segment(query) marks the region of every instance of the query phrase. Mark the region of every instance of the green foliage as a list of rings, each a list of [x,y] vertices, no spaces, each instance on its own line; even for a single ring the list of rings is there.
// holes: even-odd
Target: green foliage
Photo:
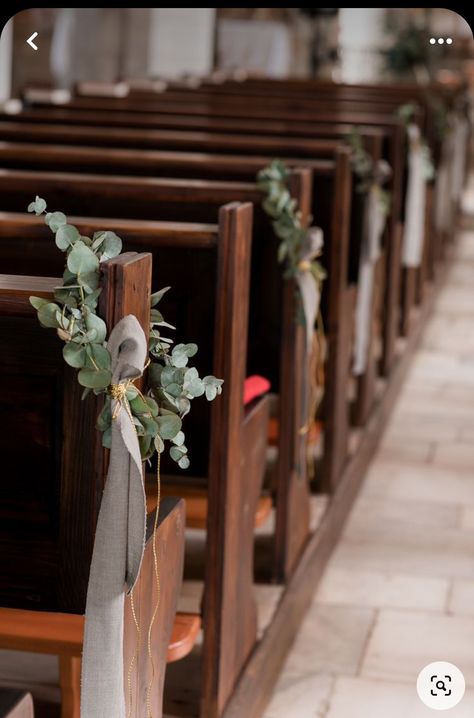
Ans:
[[[97,427],[102,433],[104,447],[111,448],[112,400],[109,390],[112,379],[110,354],[107,348],[107,328],[105,323],[95,312],[101,290],[99,284],[101,263],[119,255],[122,250],[122,240],[112,231],[95,232],[92,238],[81,236],[77,228],[67,223],[67,217],[61,212],[46,213],[46,201],[37,196],[27,209],[38,216],[45,213],[45,222],[55,235],[56,246],[66,254],[66,268],[63,275],[63,285],[55,289],[54,302],[38,297],[30,297],[30,303],[36,309],[41,326],[55,329],[59,337],[64,341],[63,356],[66,363],[78,371],[78,381],[85,389],[83,399],[91,390],[96,394],[104,394],[104,405],[97,421]],[[143,395],[132,384],[127,387],[126,398],[137,434],[143,459],[150,459],[155,451],[165,451],[165,441],[171,441],[170,456],[183,470],[190,466],[182,424],[183,417],[190,411],[192,399],[205,395],[209,402],[222,392],[223,380],[208,375],[201,379],[196,368],[188,366],[189,359],[198,352],[196,343],[178,344],[170,351],[173,340],[160,335],[162,328],[174,329],[156,307],[170,287],[165,287],[151,296],[149,353],[150,357],[148,394]]]
[[[263,208],[272,220],[272,225],[276,235],[280,240],[278,251],[278,261],[285,264],[285,277],[295,277],[300,270],[301,257],[307,237],[308,229],[302,226],[301,215],[296,202],[291,196],[288,188],[289,170],[282,161],[276,159],[257,174],[257,184],[264,193],[265,197],[262,203]],[[325,278],[326,274],[320,262],[316,259],[312,259],[309,268],[313,275],[321,280]]]
[[[429,43],[429,35],[426,29],[413,23],[403,26],[393,35],[393,43],[388,50],[384,51],[386,69],[390,72],[396,75],[403,75],[411,71],[414,67],[427,64],[429,58],[429,54],[432,49]]]
[[[388,180],[391,174],[391,169],[389,165],[382,160],[375,164],[373,159],[363,146],[363,142],[361,134],[357,127],[353,127],[348,139],[348,141],[352,149],[351,161],[353,170],[359,181],[356,187],[356,191],[365,195],[373,185],[377,185],[379,192],[379,197],[386,215],[390,212],[391,195],[388,190],[382,189],[382,185]]]

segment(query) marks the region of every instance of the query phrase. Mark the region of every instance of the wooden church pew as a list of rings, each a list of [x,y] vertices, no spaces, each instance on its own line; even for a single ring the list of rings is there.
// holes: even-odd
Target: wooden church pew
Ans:
[[[16,136],[9,122],[11,116],[2,116],[7,122],[0,126],[1,138],[56,142],[71,141],[85,143],[86,134],[90,144],[110,144],[127,147],[152,147],[161,149],[194,150],[201,144],[205,152],[243,152],[252,154],[266,152],[274,156],[315,157],[328,152],[327,139],[342,139],[348,137],[357,123],[355,116],[352,123],[320,121],[315,114],[311,122],[301,123],[297,115],[285,121],[272,119],[265,120],[242,118],[235,119],[196,115],[160,115],[159,111],[146,114],[136,112],[91,112],[52,107],[23,112],[16,116],[26,126]],[[401,214],[403,206],[403,188],[406,158],[404,128],[399,120],[392,118],[382,132],[386,135],[384,155],[392,166],[393,174],[389,184],[392,197],[392,207],[389,219],[388,267],[393,269],[387,278],[386,300],[383,304],[387,313],[383,323],[384,334],[382,368],[385,376],[389,374],[395,359],[395,340],[398,333],[400,280],[398,268],[400,261]],[[192,132],[156,131],[147,128],[165,126],[175,127],[181,120],[192,120],[196,129],[205,129],[205,132]],[[75,123],[74,127],[53,127],[47,129],[38,125],[35,133],[30,120],[34,118],[40,123]],[[98,129],[98,134],[90,131],[89,124],[107,123],[107,117],[111,117],[112,130]],[[380,131],[376,124],[371,126],[361,125],[360,130],[365,135]],[[223,122],[232,122],[234,134],[230,135],[216,125]],[[403,312],[411,313],[411,305],[404,301]],[[77,122],[84,123],[84,132],[78,131]],[[146,128],[141,132],[134,128],[139,124]],[[275,137],[269,136],[279,132],[285,139]],[[404,315],[400,324],[407,327]],[[114,140],[110,141],[109,132],[113,132]],[[326,141],[316,143],[317,136]],[[255,132],[260,136],[252,137],[249,132]],[[71,139],[67,140],[68,132],[72,132]],[[238,137],[236,130],[246,136]]]
[[[101,153],[90,148],[83,152],[78,149],[72,151],[69,169],[86,171],[90,168],[105,172],[122,171],[127,173],[150,174],[157,176],[188,176],[211,177],[218,176],[224,179],[250,179],[266,161],[263,157],[246,157],[226,155],[209,155],[169,153],[142,153],[130,150],[100,150],[105,153],[103,163]],[[314,178],[314,197],[312,211],[316,223],[321,223],[320,217],[322,200],[317,170],[319,165],[313,160],[298,158],[313,155],[333,158],[337,148],[337,143],[298,140],[292,143],[274,138],[268,138],[268,144],[262,148],[283,158],[288,164],[313,168]],[[28,166],[28,156],[31,156],[31,166],[46,167],[45,160],[47,152],[50,169],[67,167],[67,149],[35,147],[30,145],[22,152],[18,147],[18,153],[5,147],[4,166]],[[364,424],[374,400],[375,386],[375,371],[373,370],[360,380],[357,394],[355,415],[357,425]],[[395,300],[385,304],[388,321],[384,322],[385,331],[383,345],[383,357],[393,356],[396,320]],[[366,143],[371,155],[378,159],[382,152],[380,145],[383,137],[375,133],[368,136]],[[247,141],[254,139],[245,137],[240,144],[242,150],[248,150],[258,144],[256,137],[250,146]],[[355,234],[353,241],[360,246],[360,230],[351,224],[351,233]],[[386,243],[389,255],[395,251],[396,243],[391,241]],[[397,280],[390,275],[388,284],[393,295],[392,284]],[[332,199],[325,191],[324,195],[326,202]],[[387,266],[392,267],[393,263],[387,260]],[[291,156],[290,151],[295,152],[295,157]],[[334,194],[339,191],[336,186]]]
[[[173,112],[173,122],[180,120],[178,112],[187,113],[200,119],[203,115],[209,115],[209,121],[214,124],[218,114],[253,116],[267,121],[271,118],[266,107],[273,109],[271,117],[277,116],[292,121],[296,118],[314,121],[329,120],[327,99],[319,97],[296,96],[288,98],[283,96],[272,97],[271,93],[265,93],[265,109],[262,110],[261,97],[245,95],[245,83],[241,88],[241,95],[224,96],[225,103],[221,103],[218,91],[206,99],[205,92],[201,103],[199,91],[184,91],[182,97],[176,92],[166,92],[154,97],[152,93],[138,93],[128,98],[73,97],[64,107],[69,107],[75,116],[95,108],[104,111],[115,109],[117,113],[114,122],[121,122],[120,111],[127,112],[133,125],[133,116],[137,117],[149,113],[155,123],[159,112],[165,118],[167,113]],[[399,97],[383,96],[382,100],[373,96],[370,100],[362,97],[352,99],[348,102],[336,92],[331,98],[330,104],[336,118],[341,118],[341,114],[355,112],[354,122],[359,123],[363,115],[367,124],[375,122],[379,126],[391,125],[396,121],[395,113],[401,103]],[[432,266],[428,269],[427,264],[432,263],[430,251],[426,251],[420,271],[406,268],[403,272],[403,295],[401,325],[402,333],[406,334],[409,330],[411,314],[422,290],[425,275],[434,272]],[[428,115],[423,102],[417,109],[418,121],[423,126]],[[394,356],[386,356],[384,363],[387,372]],[[431,223],[427,228],[427,237],[432,237],[433,227]],[[432,127],[426,129],[427,138],[431,136]],[[433,188],[429,187],[429,204]],[[434,236],[430,243],[435,245],[437,241]],[[389,333],[393,343],[392,330],[386,329]],[[393,322],[389,321],[385,325],[390,328]],[[39,102],[40,107],[48,103]],[[392,306],[391,300],[386,306]],[[418,295],[415,287],[419,287]]]
[[[55,145],[38,145],[0,142],[0,166],[16,168],[75,171],[138,175],[146,174],[158,177],[184,176],[188,177],[211,178],[252,181],[258,172],[268,161],[265,157],[251,156],[240,157],[231,155],[203,155],[196,153],[188,153],[111,149],[83,148]],[[366,373],[359,378],[354,410],[355,423],[359,426],[365,423],[375,400],[375,389],[377,373],[376,358],[372,356]],[[286,158],[283,159],[289,167],[309,167],[313,172],[313,198],[311,211],[316,222],[320,223],[321,203],[325,198],[330,201],[330,192],[325,191],[321,175],[327,175],[328,165],[323,161]],[[381,137],[372,134],[367,141],[367,147],[376,162],[381,156]],[[363,212],[358,215],[359,227],[353,212],[351,223],[351,235],[354,246],[359,247]],[[326,227],[326,245],[325,254],[329,256],[332,228]],[[353,201],[359,201],[360,194],[353,192]],[[337,197],[338,190],[335,186],[334,192]]]
[[[158,249],[156,278],[164,274],[175,289],[175,298],[168,306],[167,319],[174,321],[185,331],[184,321],[189,322],[187,340],[193,326],[199,331],[192,336],[198,341],[204,360],[216,375],[224,378],[226,390],[211,411],[210,453],[201,425],[209,420],[209,405],[194,410],[194,427],[187,440],[194,468],[206,472],[209,464],[208,536],[204,604],[204,680],[216,680],[217,686],[210,686],[209,691],[232,687],[256,639],[256,609],[253,591],[253,526],[263,473],[266,444],[267,403],[265,399],[255,400],[244,412],[242,395],[246,364],[247,323],[251,228],[251,206],[234,203],[220,211],[220,228],[208,227],[164,224],[161,228],[152,222],[135,223],[135,245]],[[36,236],[42,236],[41,244],[35,243],[42,255],[47,243],[55,244],[40,218],[36,223]],[[240,612],[239,633],[235,635],[235,595],[237,591]],[[9,254],[9,261],[18,263],[24,252]],[[233,659],[221,667],[220,662],[230,649]],[[90,220],[94,226],[107,227],[103,220]],[[121,232],[120,222],[109,221],[115,230]],[[0,226],[10,235],[4,215]],[[30,254],[32,266],[36,266],[35,259],[41,255]],[[215,310],[216,314],[215,328],[209,320]],[[211,345],[200,342],[206,336],[211,338]],[[209,282],[216,270],[215,286]],[[82,224],[81,231],[91,231]],[[28,233],[20,232],[24,241]],[[32,217],[25,217],[31,223]]]
[[[75,620],[66,611],[83,610],[88,573],[94,534],[107,460],[95,422],[99,402],[90,397],[90,406],[80,400],[80,388],[73,372],[63,365],[60,343],[54,333],[50,337],[38,324],[35,311],[29,303],[29,295],[52,297],[54,289],[62,280],[53,278],[0,275],[0,320],[2,327],[2,392],[9,419],[9,453],[3,448],[7,467],[21,445],[24,475],[35,477],[33,482],[2,488],[5,495],[2,505],[2,544],[9,549],[9,562],[3,561],[2,603],[17,608],[15,621],[7,609],[0,609],[0,626],[0,647],[8,649],[52,652],[59,654],[64,717],[78,716],[79,685],[78,680],[78,659],[54,641],[48,626],[49,611],[57,607],[66,612],[57,616],[64,627]],[[170,498],[164,500],[160,512],[157,546],[160,563],[168,578],[159,605],[160,638],[152,643],[157,676],[152,695],[158,709],[161,705],[164,673],[182,575],[184,544],[184,506],[182,500]],[[129,253],[103,264],[104,273],[101,312],[110,328],[125,314],[134,313],[147,330],[152,256]],[[150,591],[154,585],[147,574],[153,571],[152,532],[154,517],[152,513],[148,518],[148,537],[143,568],[135,594],[136,607],[144,621],[150,618],[154,600]],[[135,650],[135,627],[130,608],[127,604],[125,618],[130,639],[125,649],[125,660],[130,660]],[[54,453],[63,453],[56,476],[47,474],[55,465]],[[61,416],[69,417],[59,446],[55,433],[61,431]],[[34,366],[28,362],[28,346],[36,347]],[[146,667],[147,652],[144,646],[138,662]],[[33,393],[24,393],[28,386],[33,380],[35,387]],[[13,639],[16,624],[20,643]],[[46,640],[37,641],[42,630]]]
[[[256,282],[253,291],[255,302],[251,312],[252,322],[250,344],[253,354],[248,372],[268,375],[276,389],[281,378],[283,390],[279,405],[282,424],[291,420],[296,409],[292,408],[294,392],[302,391],[301,378],[293,389],[294,375],[298,376],[298,369],[289,367],[290,375],[284,376],[280,367],[280,339],[284,334],[279,318],[286,315],[287,330],[292,336],[295,325],[292,311],[293,297],[286,299],[286,310],[279,297],[282,270],[275,260],[277,243],[267,219],[259,209],[259,246],[254,246],[258,263],[254,271],[261,271],[263,260],[267,265],[267,291]],[[170,185],[165,179],[155,184],[149,200],[144,195],[140,180],[133,195],[126,198],[132,186],[132,177],[123,181],[114,203],[106,205],[97,195],[93,202],[86,207],[94,212],[101,211],[112,212],[116,206],[119,213],[140,216],[161,216],[167,219],[175,215],[192,220],[200,213],[203,220],[215,217],[221,198],[226,201],[235,196],[248,200],[260,201],[260,193],[254,185],[234,183],[198,183],[178,182]],[[288,437],[281,433],[281,456],[278,464],[276,501],[277,511],[277,542],[283,541],[285,545],[281,550],[289,566],[284,572],[288,572],[307,536],[309,520],[309,497],[307,485],[293,469],[300,463],[299,457],[304,440],[301,436],[292,438],[293,448],[289,456],[286,449]],[[303,174],[304,189],[298,190],[298,198],[303,199],[302,210],[307,213],[310,193],[309,172]],[[128,232],[127,246],[137,247],[133,226],[128,228],[119,222],[108,222],[120,231]],[[76,202],[80,185],[84,186],[84,177],[70,175],[72,192]],[[211,305],[205,308],[199,321],[201,325],[207,325],[207,315],[213,310]],[[286,557],[286,542],[290,540],[296,554]],[[269,291],[278,303],[263,306],[267,294],[267,304]],[[295,342],[289,342],[292,349],[290,356],[301,349]],[[108,184],[108,178],[96,176],[99,185]],[[140,196],[140,208],[134,207],[133,196]],[[271,343],[269,350],[261,342],[266,335]],[[294,513],[291,531],[287,512]],[[58,185],[47,192],[56,197]],[[93,190],[91,186],[85,191],[91,198]],[[177,272],[176,281],[183,283]],[[42,175],[42,181],[45,188],[44,182],[47,175]],[[262,352],[256,351],[261,344]],[[149,247],[153,244],[140,245]]]

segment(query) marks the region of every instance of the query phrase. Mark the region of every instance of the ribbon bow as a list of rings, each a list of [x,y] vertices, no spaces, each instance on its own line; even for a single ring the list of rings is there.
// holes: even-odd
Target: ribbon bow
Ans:
[[[320,289],[317,281],[311,271],[311,261],[319,255],[323,246],[323,233],[321,228],[317,227],[311,227],[306,234],[304,242],[300,252],[296,278],[301,297],[306,327],[306,341],[308,354],[311,352],[314,327],[319,307],[320,299]]]
[[[146,501],[143,482],[142,463],[138,439],[130,412],[120,410],[124,405],[127,409],[126,389],[130,382],[142,375],[147,355],[146,337],[138,321],[132,314],[123,318],[111,332],[107,347],[111,355],[112,365],[112,434],[109,467],[96,529],[87,596],[82,671],[81,702],[81,718],[125,718],[123,674],[123,628],[125,591],[130,592],[137,581],[143,556],[146,536]]]

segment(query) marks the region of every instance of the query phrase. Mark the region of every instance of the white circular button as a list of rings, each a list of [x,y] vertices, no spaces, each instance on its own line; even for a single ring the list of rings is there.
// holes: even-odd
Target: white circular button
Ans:
[[[454,707],[462,700],[465,690],[465,680],[463,674],[459,668],[453,664],[448,662],[441,661],[434,662],[424,667],[418,675],[417,684],[417,690],[420,700],[427,706],[435,710],[446,710]]]

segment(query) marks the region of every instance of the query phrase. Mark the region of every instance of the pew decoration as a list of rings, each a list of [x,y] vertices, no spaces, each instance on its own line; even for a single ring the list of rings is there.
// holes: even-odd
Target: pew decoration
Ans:
[[[348,139],[352,149],[352,166],[358,181],[355,190],[364,195],[363,233],[359,261],[357,298],[355,312],[355,327],[353,357],[353,375],[359,376],[365,373],[369,359],[373,300],[375,289],[376,266],[381,255],[382,236],[385,229],[387,217],[390,211],[391,194],[383,185],[387,183],[392,174],[390,165],[384,160],[375,161],[364,148],[361,134],[354,128]]]
[[[322,253],[323,239],[321,228],[315,227],[303,227],[301,219],[301,214],[297,207],[297,202],[291,197],[288,185],[290,171],[281,160],[273,160],[268,166],[260,171],[257,176],[257,184],[265,194],[262,207],[272,220],[272,225],[276,235],[280,240],[278,251],[278,261],[285,264],[284,278],[294,278],[298,286],[306,329],[307,352],[311,354],[315,330],[315,326],[319,311],[322,283],[326,276],[326,272],[318,259]],[[322,322],[318,321],[318,333],[323,344]]]
[[[116,396],[112,387],[112,369],[105,322],[96,314],[100,292],[99,284],[101,263],[120,255],[123,241],[112,231],[96,231],[92,238],[81,235],[75,226],[68,224],[66,215],[61,212],[47,212],[45,199],[37,197],[28,207],[28,211],[45,217],[45,222],[54,234],[57,247],[66,254],[67,260],[63,276],[63,285],[56,288],[53,302],[39,297],[30,297],[31,304],[37,311],[39,321],[43,327],[56,329],[58,336],[64,341],[63,356],[68,365],[78,370],[77,379],[84,388],[83,399],[91,392],[104,395],[104,405],[97,422],[98,429],[103,433],[103,446],[110,449]],[[205,395],[209,402],[221,394],[223,381],[211,375],[200,378],[197,368],[188,366],[189,359],[197,353],[198,347],[194,343],[172,345],[173,340],[161,334],[163,328],[174,330],[156,307],[169,286],[151,295],[148,381],[150,389],[144,395],[129,381],[122,399],[131,415],[138,438],[142,460],[150,459],[156,451],[161,454],[164,450],[166,441],[170,442],[169,455],[183,470],[190,466],[182,423],[183,418],[190,411],[192,399]]]
[[[414,119],[419,107],[414,103],[407,103],[398,109],[397,114],[405,123],[408,141],[408,178],[405,205],[405,218],[402,251],[402,262],[404,267],[411,268],[416,268],[421,265],[424,243],[426,204],[426,192],[427,182],[434,178],[435,172],[429,148],[422,136],[420,128]]]

